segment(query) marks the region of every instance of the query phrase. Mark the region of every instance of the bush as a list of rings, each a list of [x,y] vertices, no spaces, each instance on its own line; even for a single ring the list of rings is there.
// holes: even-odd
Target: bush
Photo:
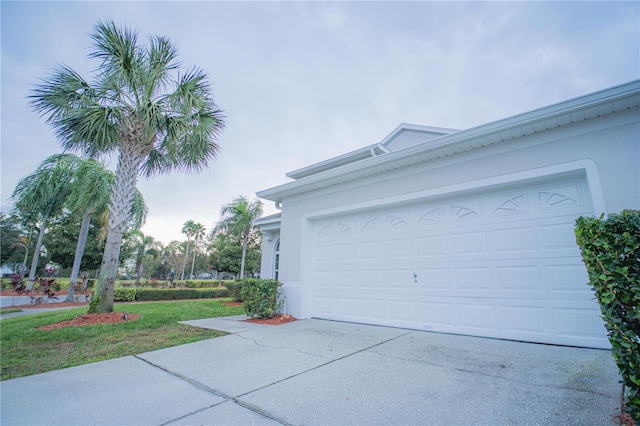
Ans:
[[[196,281],[189,280],[185,281],[184,286],[188,288],[210,288],[217,287],[218,285],[217,281]]]
[[[114,301],[124,302],[131,301],[136,301],[136,294],[137,288],[117,287],[114,290]]]
[[[241,291],[243,284],[244,283],[240,281],[237,281],[233,282],[228,282],[224,283],[224,285],[229,291],[229,296],[233,298],[235,302],[243,302],[242,294]]]
[[[281,293],[280,288],[282,284],[275,280],[257,279],[244,279],[241,284],[241,297],[243,301],[243,308],[248,316],[254,318],[271,318],[278,314],[282,306],[283,302],[280,297]]]
[[[612,348],[612,353],[622,376],[626,389],[626,400],[627,412],[636,420],[640,420],[640,310],[639,306],[640,296],[640,210],[625,210],[619,214],[611,214],[605,219],[603,214],[598,218],[589,218],[581,217],[576,220],[576,240],[580,248],[582,257],[587,269],[590,282],[599,303]]]
[[[58,286],[54,278],[37,278],[34,284],[32,290],[27,290],[26,294],[30,297],[31,301],[30,303],[34,305],[40,305],[45,303],[50,300],[56,300],[57,298],[55,295],[56,288],[60,288],[59,283]]]
[[[229,293],[227,289],[223,288],[197,289],[162,289],[140,288],[136,290],[135,298],[137,301],[178,300],[190,299],[213,298],[228,297]]]

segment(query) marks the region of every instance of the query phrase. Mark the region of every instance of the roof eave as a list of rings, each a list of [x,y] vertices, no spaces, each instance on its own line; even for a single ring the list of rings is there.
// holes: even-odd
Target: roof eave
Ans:
[[[398,167],[398,163],[414,164],[428,161],[460,152],[456,147],[471,141],[483,139],[478,145],[462,150],[475,149],[488,145],[515,139],[531,133],[529,129],[534,128],[533,133],[539,133],[550,129],[547,124],[551,120],[561,123],[563,118],[568,118],[568,123],[576,122],[575,113],[586,112],[580,121],[617,112],[614,104],[628,98],[630,106],[621,108],[626,109],[640,105],[640,79],[631,82],[510,117],[454,133],[400,150],[321,172],[302,179],[257,192],[257,197],[279,202],[285,197],[378,173]],[[541,131],[535,131],[536,125],[541,125]],[[611,104],[611,109],[607,108],[598,109]],[[591,115],[587,116],[586,111],[591,111]],[[563,126],[559,124],[550,128]]]

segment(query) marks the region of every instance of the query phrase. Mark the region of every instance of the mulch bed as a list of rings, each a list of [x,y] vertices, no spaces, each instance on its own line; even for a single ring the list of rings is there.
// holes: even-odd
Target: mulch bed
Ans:
[[[39,330],[51,330],[74,326],[82,326],[98,324],[104,324],[119,323],[127,321],[132,321],[140,318],[140,314],[130,314],[119,312],[111,312],[113,313],[99,314],[84,314],[78,316],[72,320],[65,321],[44,326],[38,327]]]
[[[282,315],[278,315],[272,318],[268,319],[259,319],[249,318],[242,321],[246,322],[273,325],[279,325],[291,322],[298,320],[292,316],[287,314]]]

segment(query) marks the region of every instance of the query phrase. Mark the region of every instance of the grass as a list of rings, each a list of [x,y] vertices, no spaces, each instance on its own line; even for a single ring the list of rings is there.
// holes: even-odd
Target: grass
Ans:
[[[2,308],[4,309],[0,309],[0,315],[2,314],[6,314],[13,313],[22,312],[22,309],[12,308]]]
[[[221,302],[228,299],[130,304],[116,304],[114,311],[140,314],[141,318],[134,321],[112,324],[102,324],[78,327],[70,327],[46,331],[37,329],[37,327],[72,319],[78,315],[86,313],[87,307],[69,309],[5,319],[1,321],[0,351],[1,367],[0,380],[21,377],[83,364],[126,356],[216,337],[226,334],[215,330],[202,329],[177,323],[181,321],[241,314],[243,308],[223,306]]]

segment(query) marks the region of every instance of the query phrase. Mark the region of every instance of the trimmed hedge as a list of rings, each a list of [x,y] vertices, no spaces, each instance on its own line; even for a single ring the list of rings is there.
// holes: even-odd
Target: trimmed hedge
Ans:
[[[280,311],[284,302],[281,297],[281,289],[282,283],[275,280],[259,279],[244,279],[241,283],[241,295],[243,302],[243,307],[247,316],[254,318],[271,318],[277,315]]]
[[[225,288],[192,289],[161,289],[140,288],[136,289],[135,301],[144,301],[175,300],[192,299],[228,297],[230,292]]]
[[[625,386],[627,412],[636,420],[640,420],[640,310],[639,306],[640,296],[640,210],[625,210],[618,214],[610,214],[605,219],[603,214],[598,218],[579,217],[576,221],[576,240],[588,273],[590,282],[599,303],[612,348],[612,353],[622,376]]]
[[[122,302],[131,301],[151,301],[174,300],[193,299],[229,297],[229,292],[225,287],[202,289],[167,289],[145,288],[117,287],[114,290],[114,301]]]
[[[132,301],[136,300],[136,293],[137,289],[133,288],[121,287],[116,287],[114,290],[114,301],[122,302],[125,301]]]

